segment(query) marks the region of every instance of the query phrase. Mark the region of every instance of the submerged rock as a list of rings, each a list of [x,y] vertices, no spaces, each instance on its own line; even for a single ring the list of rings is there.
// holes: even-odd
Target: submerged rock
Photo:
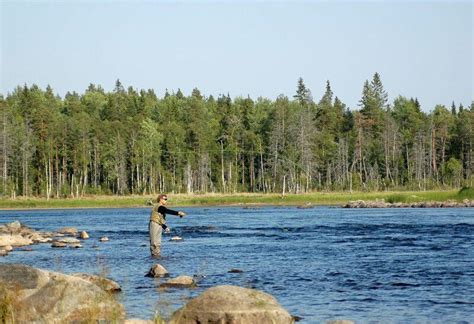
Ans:
[[[228,271],[230,273],[243,273],[243,270],[238,269],[234,268]]]
[[[277,301],[273,296],[257,290],[228,285],[212,287],[197,297],[188,302],[185,306],[173,313],[170,323],[176,324],[187,323],[230,323],[249,324],[260,323],[264,324],[277,323],[293,323],[294,319]]]
[[[123,320],[125,314],[123,306],[108,294],[97,286],[80,278],[56,272],[52,272],[19,264],[0,264],[0,292],[8,305],[3,305],[9,311],[4,315],[4,319],[7,323],[13,321],[20,323],[38,322],[43,323],[65,323],[86,321],[91,322],[103,321],[108,322],[117,322]]]

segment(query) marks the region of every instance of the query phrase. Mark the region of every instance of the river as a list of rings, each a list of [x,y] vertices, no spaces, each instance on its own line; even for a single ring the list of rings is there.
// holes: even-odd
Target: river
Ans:
[[[88,232],[91,238],[84,241],[82,249],[55,249],[48,244],[30,245],[31,251],[17,250],[0,259],[0,263],[22,263],[49,270],[67,273],[80,272],[105,275],[121,284],[123,291],[119,296],[126,309],[128,317],[150,319],[158,313],[165,317],[208,288],[217,285],[235,285],[262,290],[275,296],[280,304],[292,314],[302,318],[301,323],[322,323],[330,319],[352,319],[359,323],[474,323],[474,208],[430,209],[346,209],[327,207],[300,209],[293,207],[264,207],[258,208],[224,207],[198,208],[184,208],[188,215],[182,219],[169,215],[167,220],[173,232],[163,237],[162,256],[157,262],[149,256],[147,227],[150,208],[0,211],[0,224],[17,220],[36,230],[53,231],[66,226],[72,226]],[[160,280],[144,276],[155,262],[160,263],[170,272],[170,276],[195,275],[200,285],[194,289],[158,289]],[[179,242],[169,241],[176,234],[184,239]],[[101,236],[108,236],[109,242],[98,242]],[[230,269],[241,269],[242,273],[229,273]]]

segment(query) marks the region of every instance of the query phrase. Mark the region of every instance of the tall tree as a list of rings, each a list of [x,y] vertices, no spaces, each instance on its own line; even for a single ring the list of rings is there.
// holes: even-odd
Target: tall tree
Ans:
[[[304,83],[303,79],[300,77],[298,80],[296,93],[293,97],[303,106],[304,106],[312,102],[312,97],[311,92],[306,86]]]

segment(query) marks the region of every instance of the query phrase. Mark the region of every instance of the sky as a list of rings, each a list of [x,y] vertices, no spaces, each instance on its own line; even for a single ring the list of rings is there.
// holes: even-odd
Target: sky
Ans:
[[[0,47],[0,93],[5,96],[18,86],[36,84],[43,89],[49,84],[62,98],[68,90],[83,93],[90,83],[100,85],[107,91],[112,91],[118,78],[126,88],[154,89],[161,98],[167,88],[171,93],[179,88],[187,96],[196,87],[206,96],[228,94],[233,98],[240,96],[253,98],[264,97],[274,100],[281,94],[291,98],[295,93],[298,78],[302,78],[317,102],[323,94],[328,79],[335,96],[352,109],[358,109],[364,82],[378,72],[391,103],[399,95],[418,99],[424,111],[431,111],[438,103],[450,107],[452,103],[469,106],[474,99],[474,52],[473,1],[242,1],[99,1],[44,1],[0,0]]]

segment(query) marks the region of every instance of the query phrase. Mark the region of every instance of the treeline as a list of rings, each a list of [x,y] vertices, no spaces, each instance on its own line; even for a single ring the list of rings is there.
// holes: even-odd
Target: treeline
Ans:
[[[316,101],[302,79],[298,80],[296,94],[291,98],[280,96],[275,100],[243,98],[232,99],[227,95],[204,97],[197,88],[187,97],[179,90],[160,98],[151,90],[125,89],[118,79],[113,92],[106,92],[99,86],[91,84],[83,94],[67,93],[64,98],[57,96],[49,85],[44,91],[35,85],[19,87],[5,96],[0,95],[1,119],[0,153],[2,180],[0,194],[6,196],[78,197],[87,194],[145,194],[161,192],[203,193],[208,192],[305,192],[317,190],[351,190],[428,189],[472,185],[474,164],[474,103],[465,108],[461,105],[448,108],[439,104],[429,113],[423,112],[417,99],[399,96],[390,104],[378,73],[365,82],[358,110],[351,110],[332,92],[329,80],[322,96]]]

